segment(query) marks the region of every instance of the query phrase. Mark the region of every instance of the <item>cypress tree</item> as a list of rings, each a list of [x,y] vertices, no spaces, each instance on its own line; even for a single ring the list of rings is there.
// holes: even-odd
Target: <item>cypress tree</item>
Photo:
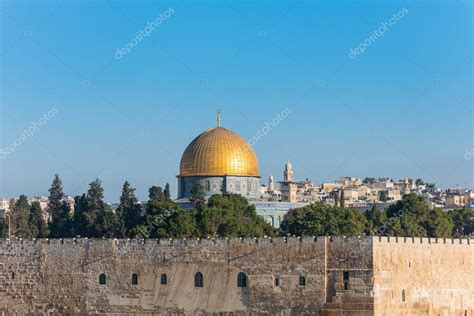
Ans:
[[[59,174],[55,174],[53,181],[49,190],[50,195],[49,197],[48,208],[53,218],[61,211],[64,195],[62,185],[62,183],[58,175]]]
[[[51,232],[51,236],[57,238],[64,237],[68,237],[72,235],[71,229],[70,216],[69,218],[70,209],[68,203],[64,199],[64,195],[61,181],[57,173],[54,178],[50,189],[49,190],[50,195],[49,198],[48,209],[51,216],[51,222],[50,226]]]
[[[152,186],[149,190],[149,200],[152,201],[156,201],[160,202],[163,201],[164,197],[164,194],[162,188],[158,186]]]
[[[46,222],[43,217],[43,213],[39,201],[34,201],[31,206],[28,223],[29,223],[29,238],[44,238],[48,236],[48,231]]]
[[[87,228],[88,222],[86,217],[87,207],[87,199],[85,193],[80,196],[76,196],[74,199],[75,201],[74,206],[73,225],[73,234],[81,236],[88,236],[88,226]]]
[[[142,218],[141,215],[141,206],[138,201],[135,195],[135,188],[132,188],[127,180],[123,186],[121,195],[120,199],[120,203],[116,211],[118,223],[118,227],[117,232],[119,236],[133,237],[133,228],[140,224]]]
[[[171,194],[170,187],[169,183],[166,183],[164,191],[164,197],[165,201],[171,201]]]
[[[12,228],[11,230],[12,236],[15,236],[19,238],[28,238],[30,233],[30,229],[28,221],[29,217],[30,207],[27,197],[24,195],[20,195],[19,199],[15,202],[11,211],[11,222]]]
[[[97,179],[90,183],[90,186],[86,196],[86,210],[82,213],[83,219],[85,222],[85,236],[90,237],[112,237],[116,235],[116,230],[118,226],[115,214],[111,210],[110,206],[103,201],[103,190],[100,179]]]

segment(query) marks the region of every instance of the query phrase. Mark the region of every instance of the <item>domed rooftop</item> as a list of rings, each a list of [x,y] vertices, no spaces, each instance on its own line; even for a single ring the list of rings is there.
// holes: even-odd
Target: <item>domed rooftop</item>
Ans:
[[[255,153],[245,140],[235,133],[220,126],[220,115],[218,118],[218,126],[210,129],[202,133],[193,140],[188,146],[184,152],[180,164],[180,176],[222,176],[226,175],[233,176],[253,176],[258,177],[258,162]]]

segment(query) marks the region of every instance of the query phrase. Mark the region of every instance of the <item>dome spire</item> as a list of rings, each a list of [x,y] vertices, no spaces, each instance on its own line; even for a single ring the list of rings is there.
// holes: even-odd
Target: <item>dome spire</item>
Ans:
[[[217,110],[217,127],[221,127],[221,110],[219,110],[221,109]]]

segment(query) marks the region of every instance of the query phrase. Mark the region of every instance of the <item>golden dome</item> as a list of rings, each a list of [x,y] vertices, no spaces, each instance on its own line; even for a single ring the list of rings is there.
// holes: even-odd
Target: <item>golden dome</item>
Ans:
[[[180,176],[221,176],[225,175],[236,176],[253,176],[258,177],[258,162],[254,152],[247,142],[235,133],[224,128],[220,127],[220,119],[217,127],[209,129],[198,136],[190,143],[184,152],[180,164]]]

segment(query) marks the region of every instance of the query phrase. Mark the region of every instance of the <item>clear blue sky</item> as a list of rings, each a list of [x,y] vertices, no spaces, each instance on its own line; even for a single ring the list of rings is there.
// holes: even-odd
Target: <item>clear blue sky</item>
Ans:
[[[473,147],[472,63],[472,1],[370,1],[198,1],[148,2],[136,1],[1,1],[0,71],[1,75],[1,149],[7,148],[35,121],[54,107],[59,111],[0,161],[0,197],[46,194],[55,172],[61,176],[66,193],[75,195],[87,191],[88,183],[98,176],[102,180],[107,201],[117,202],[123,181],[129,180],[143,200],[150,186],[171,183],[174,196],[180,157],[188,143],[203,130],[215,125],[217,109],[222,109],[222,125],[248,139],[285,108],[292,108],[292,113],[254,146],[263,180],[272,175],[281,180],[284,161],[292,161],[297,179],[309,178],[318,183],[333,180],[341,176],[385,176],[396,179],[404,177],[422,178],[446,187],[473,187],[473,158],[464,159],[465,150]],[[115,59],[116,49],[123,47],[151,22],[170,7],[175,11],[146,38],[120,59]],[[385,22],[405,8],[408,12],[354,60],[349,58],[350,49],[357,47]]]

